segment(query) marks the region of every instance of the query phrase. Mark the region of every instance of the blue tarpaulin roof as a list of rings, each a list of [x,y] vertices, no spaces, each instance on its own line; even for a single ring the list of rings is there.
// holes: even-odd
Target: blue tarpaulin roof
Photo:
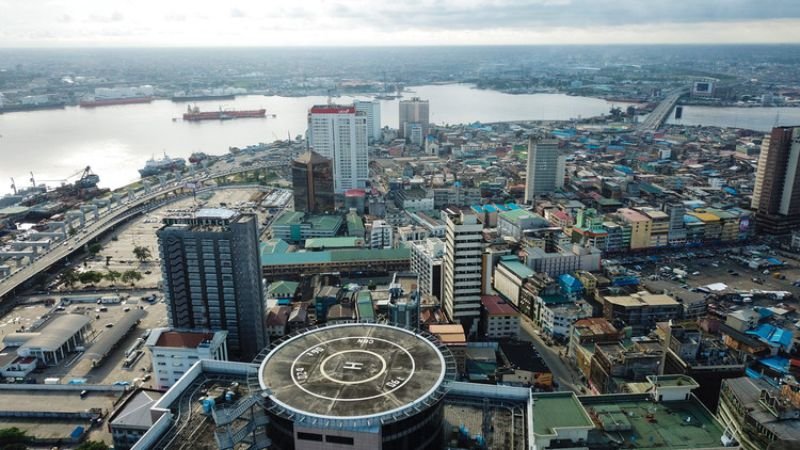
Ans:
[[[756,329],[747,331],[746,334],[757,336],[770,345],[777,346],[781,346],[787,348],[791,345],[793,338],[792,332],[788,330],[782,329],[769,324],[761,324]]]
[[[758,361],[761,364],[769,368],[779,372],[785,374],[789,372],[789,359],[779,356],[772,356],[774,357],[765,358]]]
[[[783,263],[783,262],[773,257],[769,257],[765,259],[772,265],[782,265]]]

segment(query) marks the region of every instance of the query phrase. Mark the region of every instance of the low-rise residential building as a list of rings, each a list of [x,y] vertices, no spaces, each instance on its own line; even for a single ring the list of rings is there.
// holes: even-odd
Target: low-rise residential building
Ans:
[[[569,249],[552,252],[547,252],[541,248],[533,248],[529,247],[525,250],[527,254],[526,261],[528,266],[536,272],[543,272],[554,278],[563,274],[572,273],[580,270],[587,271],[599,271],[600,267],[602,252],[596,248],[592,247],[584,247],[576,245]]]
[[[547,228],[551,226],[549,222],[544,217],[526,210],[520,209],[513,209],[511,210],[502,212],[498,214],[497,225],[498,231],[501,236],[513,238],[518,241],[522,239],[524,231],[542,228]]]
[[[292,307],[287,305],[277,305],[270,308],[267,313],[266,322],[266,331],[270,338],[279,338],[287,334],[288,330],[288,320]]]
[[[591,360],[588,381],[590,388],[596,393],[609,393],[624,392],[627,384],[645,381],[648,375],[662,375],[664,351],[662,346],[658,341],[641,338],[634,338],[632,345],[627,347],[621,343],[597,343]]]
[[[629,295],[619,296],[603,296],[603,316],[610,321],[620,321],[626,325],[631,327],[635,336],[644,334],[655,328],[657,322],[662,322],[680,318],[682,311],[682,306],[674,299],[664,294],[652,294],[645,292],[640,292]]]
[[[150,350],[154,382],[157,388],[163,390],[168,389],[182,377],[188,369],[200,359],[227,360],[228,356],[226,341],[228,332],[224,330],[211,332],[180,330],[172,330],[165,328],[152,329],[145,343],[145,347]]]
[[[594,352],[594,344],[599,343],[611,343],[620,342],[623,338],[624,334],[618,330],[609,322],[603,318],[584,318],[574,322],[570,328],[570,335],[568,347],[568,356],[574,359],[577,366],[582,375],[588,379],[590,370],[591,358]]]
[[[333,237],[337,235],[339,230],[344,222],[342,216],[334,214],[326,215],[312,215],[297,211],[286,211],[272,223],[271,228],[272,237],[284,240],[291,243],[299,243],[311,238],[316,238]]]
[[[520,331],[519,314],[515,309],[499,296],[490,296],[486,295],[481,297],[482,309],[482,332],[485,337],[489,339],[494,339],[509,338],[518,339]]]
[[[108,427],[112,437],[114,449],[129,450],[150,428],[154,422],[150,409],[164,394],[157,390],[138,388],[125,398],[108,418]]]

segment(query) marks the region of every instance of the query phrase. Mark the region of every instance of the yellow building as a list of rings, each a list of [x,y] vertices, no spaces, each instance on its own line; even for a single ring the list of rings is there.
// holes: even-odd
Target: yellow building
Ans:
[[[627,208],[620,208],[617,212],[624,222],[631,226],[631,231],[630,248],[633,250],[638,249],[649,248],[651,245],[652,221],[649,217],[635,210]]]

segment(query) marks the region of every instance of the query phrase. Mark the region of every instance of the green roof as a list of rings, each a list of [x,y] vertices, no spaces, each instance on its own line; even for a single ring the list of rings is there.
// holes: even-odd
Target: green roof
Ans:
[[[524,264],[515,256],[511,255],[512,256],[507,256],[501,257],[500,264],[504,266],[518,277],[524,279],[530,277],[534,275],[534,271]]]
[[[293,224],[297,224],[302,222],[304,216],[304,212],[292,211],[286,211],[277,219],[273,222],[272,226],[284,226]]]
[[[361,217],[354,213],[351,213],[346,215],[348,234],[352,236],[363,237],[365,234],[365,228]]]
[[[359,319],[374,319],[374,307],[372,302],[371,293],[368,291],[362,291],[357,294],[357,299],[356,303],[358,314]]]
[[[719,424],[707,409],[695,399],[684,401],[653,403],[648,394],[630,394],[607,396],[583,396],[579,399],[585,407],[594,411],[600,421],[609,425],[627,429],[614,431],[615,438],[623,440],[621,448],[634,448],[641,450],[715,449],[720,447],[720,439],[723,431]],[[648,415],[653,415],[648,421]]]
[[[594,428],[594,424],[584,408],[572,392],[558,392],[556,393],[547,393],[533,394],[533,418],[534,434],[542,436],[555,435],[558,429],[580,427],[589,429]]]
[[[622,205],[622,204],[619,200],[602,197],[602,198],[598,199],[597,202],[599,205],[604,206]]]
[[[286,281],[280,280],[282,281],[276,281],[270,284],[268,288],[268,294],[273,297],[286,297],[293,296],[297,290],[299,283],[297,282]]]
[[[353,248],[365,246],[363,238],[355,237],[334,237],[332,238],[313,238],[305,240],[305,249],[320,249]]]
[[[522,209],[514,209],[509,211],[505,211],[498,214],[498,216],[510,222],[518,222],[524,219],[530,219],[535,218],[534,214],[526,210]]]
[[[368,261],[380,261],[407,260],[411,257],[409,248],[398,248],[396,249],[365,249],[299,252],[280,254],[266,254],[262,253],[261,258],[262,265],[267,266],[305,264],[313,264],[335,262]]]
[[[282,253],[286,253],[289,249],[289,244],[285,241],[281,239],[271,239],[260,244],[262,254]]]
[[[314,230],[327,230],[334,231],[340,227],[343,221],[341,216],[337,215],[311,215],[305,218],[307,222],[309,222]]]

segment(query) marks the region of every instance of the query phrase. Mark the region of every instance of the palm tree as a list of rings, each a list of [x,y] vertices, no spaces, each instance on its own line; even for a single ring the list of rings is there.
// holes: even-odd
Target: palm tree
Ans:
[[[142,263],[152,257],[152,255],[148,247],[140,246],[135,246],[133,252],[136,258]]]

